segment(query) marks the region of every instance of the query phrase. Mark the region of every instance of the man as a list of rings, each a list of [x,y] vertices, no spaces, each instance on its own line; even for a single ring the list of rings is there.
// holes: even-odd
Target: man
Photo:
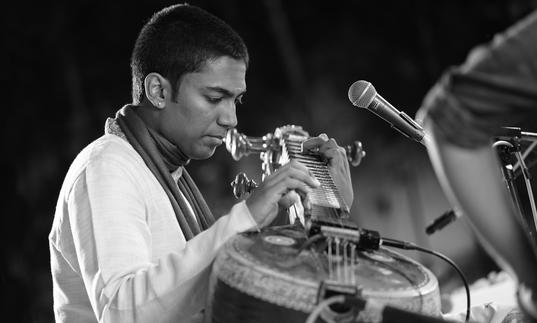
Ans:
[[[56,322],[188,322],[200,319],[206,295],[210,265],[221,245],[236,233],[266,226],[276,217],[280,209],[289,207],[320,184],[301,163],[293,161],[285,165],[268,177],[246,200],[233,206],[229,213],[215,221],[203,198],[184,167],[191,159],[205,159],[211,157],[227,131],[237,125],[235,110],[246,90],[245,76],[248,64],[248,53],[243,41],[228,25],[200,8],[187,5],[175,5],[157,12],[140,32],[132,54],[133,102],[118,111],[115,118],[107,120],[105,134],[85,148],[76,158],[68,171],[59,196],[53,226],[49,237],[54,294],[54,308]],[[317,148],[329,161],[329,167],[349,206],[353,198],[348,166],[343,149],[333,140],[320,136],[305,143],[306,148]]]
[[[449,200],[465,214],[485,247],[503,269],[511,273],[520,285],[518,294],[521,307],[533,320],[537,320],[537,255],[528,236],[529,229],[519,222],[520,218],[502,180],[502,176],[496,154],[491,147],[493,137],[499,134],[501,126],[517,126],[526,131],[537,131],[537,11],[499,35],[489,45],[477,47],[462,66],[449,70],[427,95],[417,117],[422,121],[429,136],[427,147],[432,163]],[[474,317],[478,322],[493,321]]]

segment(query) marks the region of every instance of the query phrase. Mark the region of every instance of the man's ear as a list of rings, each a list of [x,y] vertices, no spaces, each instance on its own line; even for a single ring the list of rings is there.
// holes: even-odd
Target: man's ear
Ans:
[[[159,109],[162,109],[166,107],[166,103],[169,98],[171,94],[171,88],[170,83],[168,80],[158,73],[149,73],[144,80],[144,88],[146,96],[153,106]]]

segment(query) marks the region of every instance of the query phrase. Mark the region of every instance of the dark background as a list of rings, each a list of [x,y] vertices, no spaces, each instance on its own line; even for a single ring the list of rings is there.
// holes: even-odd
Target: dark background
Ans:
[[[252,0],[210,1],[190,1],[229,22],[242,36],[249,47],[251,62],[247,77],[248,91],[244,105],[238,108],[239,131],[252,136],[261,136],[285,124],[301,124],[312,136],[325,131],[343,145],[357,139],[363,142],[368,154],[364,162],[383,161],[377,166],[390,172],[412,158],[427,159],[422,147],[404,138],[371,113],[352,107],[347,98],[347,90],[354,81],[361,79],[370,81],[381,95],[413,117],[427,91],[448,66],[461,63],[473,46],[490,40],[493,36],[537,7],[537,1],[410,0],[406,1],[310,1]],[[64,175],[71,161],[84,146],[102,134],[105,119],[130,100],[131,81],[129,59],[137,33],[153,12],[173,3],[168,1],[119,1],[66,1],[14,2],[2,7],[2,31],[3,93],[2,124],[3,150],[2,167],[5,186],[2,207],[2,281],[4,317],[11,317],[13,322],[53,322],[52,297],[47,237],[52,222],[56,200]],[[241,166],[252,169],[259,166],[257,159],[249,159],[254,166],[234,162],[223,148],[219,150],[213,159],[191,164],[192,173],[217,215],[223,213],[233,202],[228,184]],[[376,207],[381,211],[387,206],[379,199]],[[361,168],[355,168],[352,175],[359,174]]]

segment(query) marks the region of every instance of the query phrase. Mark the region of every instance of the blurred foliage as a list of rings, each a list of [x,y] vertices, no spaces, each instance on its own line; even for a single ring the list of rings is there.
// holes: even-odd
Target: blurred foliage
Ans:
[[[382,157],[386,147],[406,140],[370,113],[354,109],[347,100],[347,88],[357,79],[369,80],[383,96],[410,115],[414,115],[425,93],[448,66],[462,62],[471,47],[488,40],[537,6],[536,1],[439,0],[375,1],[298,1],[260,0],[203,1],[190,1],[212,12],[230,23],[243,37],[248,45],[252,59],[247,78],[248,92],[244,105],[238,108],[239,131],[254,136],[261,136],[284,124],[299,124],[314,135],[324,131],[344,145],[359,138],[368,149],[369,156]],[[118,1],[61,1],[11,2],[2,9],[3,60],[7,95],[2,121],[4,155],[2,165],[8,185],[3,201],[3,234],[2,281],[5,306],[12,315],[4,314],[17,322],[53,322],[47,235],[49,231],[60,186],[70,162],[85,145],[102,134],[104,119],[130,100],[130,82],[129,57],[137,33],[152,13],[172,3],[168,1]],[[192,164],[192,171],[211,206],[221,215],[233,202],[228,186],[239,166],[254,167],[233,162],[223,148],[211,160]],[[255,159],[248,158],[249,164],[256,164]]]

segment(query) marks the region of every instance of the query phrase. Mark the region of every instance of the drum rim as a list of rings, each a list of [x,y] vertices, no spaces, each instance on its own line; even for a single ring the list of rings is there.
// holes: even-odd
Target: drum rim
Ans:
[[[250,296],[288,308],[304,312],[310,312],[315,308],[320,281],[315,281],[298,277],[294,277],[284,273],[259,266],[239,251],[235,245],[242,236],[238,235],[228,241],[215,260],[213,267],[213,275],[219,280],[242,291]],[[440,296],[438,280],[430,270],[418,262],[404,255],[387,248],[382,248],[386,251],[414,264],[427,278],[425,282],[412,288],[384,290],[362,289],[362,296],[408,309],[414,309],[426,314],[437,315],[440,311]],[[267,290],[278,291],[278,293],[267,293]],[[288,288],[292,284],[292,289]]]

